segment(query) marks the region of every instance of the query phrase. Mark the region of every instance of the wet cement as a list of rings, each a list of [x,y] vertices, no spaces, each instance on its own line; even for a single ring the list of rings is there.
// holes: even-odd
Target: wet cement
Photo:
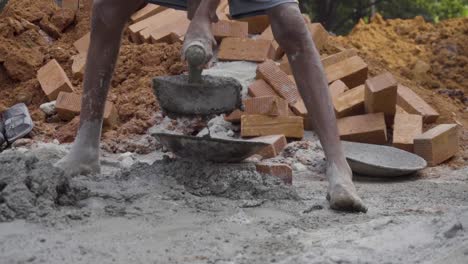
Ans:
[[[61,146],[39,147],[35,149],[10,151],[0,154],[2,188],[0,206],[9,210],[2,210],[0,228],[0,263],[328,263],[443,263],[463,263],[468,257],[468,168],[453,170],[447,167],[431,168],[416,176],[383,181],[367,178],[356,178],[357,191],[369,207],[368,214],[347,214],[330,210],[325,199],[326,187],[322,169],[323,157],[320,145],[310,136],[311,141],[291,143],[277,160],[292,162],[295,168],[293,187],[284,186],[276,179],[258,175],[251,164],[224,165],[192,162],[163,158],[163,153],[154,153],[154,159],[133,157],[137,161],[145,160],[149,163],[137,163],[127,169],[120,169],[123,158],[105,154],[103,174],[66,179],[51,164],[65,154]]]

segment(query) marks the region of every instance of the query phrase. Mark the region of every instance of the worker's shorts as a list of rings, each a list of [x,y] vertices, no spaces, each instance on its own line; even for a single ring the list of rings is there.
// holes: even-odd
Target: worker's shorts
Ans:
[[[265,14],[268,9],[272,8],[285,3],[297,3],[297,0],[229,0],[229,8],[231,17],[235,19],[240,18],[259,15]],[[187,10],[187,1],[191,0],[145,0],[148,2],[167,7],[182,10]]]

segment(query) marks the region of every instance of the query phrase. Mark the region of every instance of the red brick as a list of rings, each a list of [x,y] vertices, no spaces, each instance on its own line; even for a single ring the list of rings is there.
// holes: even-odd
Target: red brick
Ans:
[[[354,56],[357,56],[357,51],[354,49],[349,49],[342,51],[332,55],[327,56],[322,59],[321,60],[323,67],[328,67],[332,65],[340,62]]]
[[[292,184],[293,173],[291,167],[285,164],[260,163],[259,162],[256,166],[257,171],[261,174],[267,174],[278,178],[282,180],[285,184],[290,185]]]
[[[55,59],[50,61],[44,66],[38,70],[37,77],[42,89],[50,101],[56,100],[59,93],[63,91],[64,92],[73,92],[74,89],[71,83],[66,74],[62,68]]]
[[[458,137],[459,129],[458,125],[454,124],[443,124],[435,127],[426,132],[419,136],[414,139],[414,150],[415,154],[419,155],[427,161],[429,166],[435,166],[449,159],[455,155],[458,151],[459,145],[459,139]]]
[[[320,23],[314,23],[308,25],[310,33],[311,33],[313,41],[314,41],[315,45],[319,51],[327,42],[329,37],[329,34],[325,29]]]
[[[249,98],[243,101],[245,109],[244,108],[245,114],[256,114],[274,116],[288,116],[288,106],[287,102],[283,99],[276,96],[263,96],[259,97]]]
[[[334,106],[336,115],[339,118],[356,115],[360,115],[365,113],[364,102],[365,91],[365,87],[366,86],[362,85],[355,88],[349,90],[345,92],[339,96],[333,99]]]
[[[233,123],[240,123],[241,119],[241,117],[244,113],[244,112],[238,109],[236,109],[231,113],[225,116],[224,120]]]
[[[176,25],[180,20],[186,24],[187,17],[185,12],[171,9],[167,9],[157,14],[152,16],[133,24],[128,27],[130,35],[131,40],[136,43],[149,42],[150,37],[152,32],[159,29],[164,29],[165,34],[169,30],[168,27]]]
[[[397,91],[397,82],[393,75],[387,72],[374,77],[367,80],[365,86],[365,108],[367,113],[376,113],[383,112],[385,115],[387,120],[391,119],[390,125],[391,124],[396,111]]]
[[[240,38],[224,38],[221,43],[219,48],[218,59],[224,61],[238,61],[240,60],[256,62],[263,62],[269,59],[273,58],[273,51],[272,42],[267,40],[258,39]]]
[[[396,114],[395,116],[393,134],[393,146],[400,149],[405,150],[409,152],[413,152],[414,150],[413,145],[414,147],[414,138],[422,134],[423,122],[422,116],[418,115],[404,114]]]
[[[281,116],[275,117],[260,115],[243,115],[241,119],[241,137],[255,137],[262,136],[275,135],[282,134],[289,138],[302,138],[304,134],[303,118],[295,116]]]
[[[341,80],[349,87],[355,87],[365,83],[367,79],[368,71],[368,67],[366,63],[358,56],[353,56],[342,61],[331,65],[325,68],[325,72],[329,83],[333,82],[337,80]]]
[[[85,53],[85,55],[88,51],[89,46],[90,42],[90,33],[88,33],[73,43],[73,45],[78,52],[81,53]]]
[[[271,40],[274,52],[274,56],[273,59],[276,60],[280,59],[284,54],[284,50],[280,47],[278,43],[275,39],[272,31],[271,26],[269,26],[259,37],[260,39]]]
[[[267,83],[262,79],[258,79],[260,80],[256,80],[249,86],[248,90],[248,94],[253,97],[270,96],[279,96],[268,83]]]
[[[270,144],[270,145],[266,147],[256,154],[262,155],[261,156],[265,159],[274,158],[280,154],[282,150],[286,147],[287,143],[286,137],[283,135],[274,135],[270,136],[267,136],[259,137],[251,139],[251,141],[262,142]]]
[[[365,143],[374,144],[387,144],[387,136],[385,120],[383,113],[377,113],[375,114],[369,114],[342,118],[337,120],[340,137],[342,140]]]
[[[337,80],[329,85],[330,94],[331,98],[336,98],[338,97],[348,90],[349,90],[345,83],[344,84],[341,80]]]
[[[249,34],[261,34],[270,24],[269,20],[267,15],[262,15],[258,16],[249,17],[243,18],[238,20],[240,21],[247,22],[249,26]]]
[[[404,109],[407,112],[411,114],[417,114],[423,116],[424,123],[432,123],[436,121],[440,114],[435,110],[420,97],[408,87],[402,85],[398,85],[397,98],[397,105]]]
[[[218,42],[222,40],[222,39],[226,37],[230,37],[247,38],[248,36],[248,23],[245,22],[235,21],[220,20],[219,22],[212,24],[212,31],[213,35]]]
[[[157,14],[167,9],[166,7],[153,4],[147,4],[147,5],[133,14],[130,19],[132,23],[135,23],[143,20],[147,18]]]
[[[72,64],[72,72],[74,77],[77,78],[82,79],[84,75],[86,61],[87,55],[86,53],[79,53],[79,54],[72,56],[73,63]]]
[[[296,103],[292,104],[291,107],[292,111],[298,116],[300,116],[304,118],[307,118],[308,114],[308,112],[304,102],[302,99],[299,99]]]
[[[60,92],[57,98],[56,103],[56,110],[60,118],[67,121],[71,120],[80,113],[81,109],[81,97],[83,97],[79,94],[64,92]]]
[[[72,119],[76,116],[80,114],[81,110],[81,105],[82,95],[74,93],[60,92],[56,102],[56,109],[59,117],[62,119],[67,121]],[[104,124],[108,126],[114,126],[118,121],[118,115],[117,110],[113,104],[113,103],[107,101],[105,105],[104,114]]]
[[[156,16],[160,18],[156,24],[152,24],[139,32],[140,39],[144,42],[148,42],[155,43],[163,42],[171,44],[173,43],[180,42],[180,38],[184,36],[189,27],[190,23],[185,12],[173,10],[173,14],[167,15],[170,17],[161,17],[162,13]]]
[[[271,60],[269,60],[257,66],[257,78],[260,78],[264,80],[283,98],[291,105],[296,103],[301,98],[296,86],[293,81],[289,78],[287,74],[283,72],[275,62]]]

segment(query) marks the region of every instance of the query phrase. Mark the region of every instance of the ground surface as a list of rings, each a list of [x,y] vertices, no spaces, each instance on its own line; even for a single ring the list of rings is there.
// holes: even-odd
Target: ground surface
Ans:
[[[274,179],[259,176],[248,163],[235,165],[203,165],[167,159],[162,161],[163,152],[130,158],[154,164],[138,163],[127,169],[119,168],[132,163],[110,154],[104,158],[105,167],[102,175],[75,178],[64,184],[60,179],[61,173],[49,165],[64,154],[64,147],[50,144],[27,150],[7,151],[0,155],[2,190],[1,194],[0,215],[6,222],[0,223],[0,263],[326,263],[466,263],[468,253],[468,167],[455,170],[444,166],[427,170],[413,177],[384,181],[356,178],[358,191],[369,207],[368,214],[346,214],[330,210],[325,199],[326,189],[323,172],[323,156],[314,136],[309,134],[310,141],[290,144],[280,159],[297,159],[307,153],[312,159],[308,165],[295,170],[294,186],[290,187],[283,186]],[[8,209],[15,209],[16,216],[10,210],[10,216],[17,220],[8,219]]]

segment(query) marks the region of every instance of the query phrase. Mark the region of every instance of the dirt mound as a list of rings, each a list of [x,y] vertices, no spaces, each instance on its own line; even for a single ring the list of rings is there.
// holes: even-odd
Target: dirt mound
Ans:
[[[82,79],[71,74],[72,56],[78,53],[73,46],[73,42],[85,35],[90,30],[90,5],[82,3],[79,12],[75,14],[70,10],[58,8],[54,0],[27,1],[23,0],[11,0],[1,16],[0,29],[0,94],[0,111],[19,102],[25,102],[28,106],[36,126],[31,136],[38,140],[49,141],[56,138],[66,142],[72,142],[75,133],[68,130],[78,127],[73,123],[63,122],[56,116],[48,117],[39,109],[40,105],[48,101],[36,78],[36,71],[51,59],[55,59],[59,62],[78,91],[82,91]],[[125,151],[127,146],[132,145],[128,136],[142,134],[157,121],[155,114],[159,109],[151,88],[151,79],[155,76],[181,73],[185,67],[180,61],[180,45],[150,44],[137,45],[128,41],[128,36],[124,35],[123,45],[110,92],[109,98],[116,106],[119,113],[120,123],[117,127],[106,129],[103,138],[109,151]],[[136,148],[140,152],[148,152],[150,148]]]

